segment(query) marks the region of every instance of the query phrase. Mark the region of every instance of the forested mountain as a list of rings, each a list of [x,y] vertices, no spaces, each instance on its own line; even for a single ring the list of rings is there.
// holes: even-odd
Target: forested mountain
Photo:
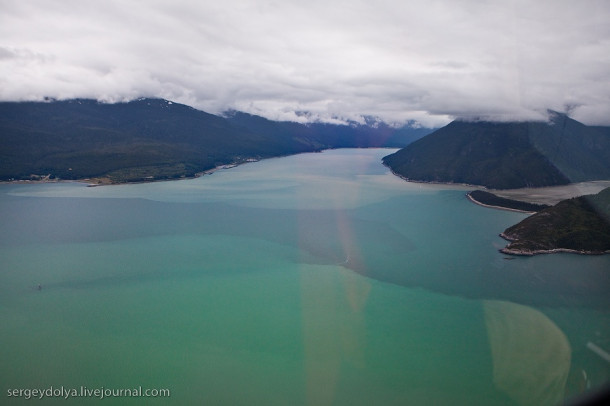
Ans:
[[[478,122],[456,121],[414,142],[398,152],[384,158],[384,163],[399,175],[411,180],[441,182],[466,183],[501,189],[557,185],[589,180],[610,179],[610,132],[607,127],[590,127],[569,118],[563,114],[552,112],[549,122]]]
[[[139,99],[131,102],[110,104],[84,99],[62,101],[36,102],[0,102],[0,180],[29,179],[33,175],[72,179],[106,176],[117,182],[170,178],[192,175],[219,165],[255,159],[340,147],[402,147],[417,137],[425,135],[426,130],[407,127],[396,129],[386,126],[310,124],[276,122],[243,113],[233,112],[224,117],[214,115],[180,104],[160,99]]]

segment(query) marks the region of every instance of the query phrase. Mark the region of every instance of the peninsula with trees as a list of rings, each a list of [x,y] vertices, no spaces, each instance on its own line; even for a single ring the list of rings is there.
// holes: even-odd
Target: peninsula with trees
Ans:
[[[469,184],[497,190],[565,185],[578,182],[610,179],[610,128],[585,125],[558,112],[549,112],[549,120],[545,122],[499,122],[458,120],[416,141],[395,153],[385,157],[382,161],[397,175],[409,181]],[[597,194],[568,199],[549,207],[501,197],[485,190],[474,190],[467,195],[471,201],[487,206],[536,213],[520,222],[499,234],[511,243],[500,251],[512,255],[532,255],[544,253],[567,252],[586,254],[601,254],[610,252],[610,187]]]
[[[564,200],[553,206],[543,209],[504,231],[499,235],[511,243],[499,251],[506,254],[517,255],[532,255],[559,252],[569,252],[583,254],[599,254],[610,253],[610,188],[607,188],[597,194],[581,196],[576,198]]]

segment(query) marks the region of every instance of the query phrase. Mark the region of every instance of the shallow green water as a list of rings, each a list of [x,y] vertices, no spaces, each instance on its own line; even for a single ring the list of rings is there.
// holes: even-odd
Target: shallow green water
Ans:
[[[586,347],[588,342],[610,348],[608,293],[610,257],[586,257],[567,254],[508,260],[496,250],[505,243],[496,235],[525,215],[483,208],[467,201],[464,188],[406,183],[389,173],[379,160],[391,150],[338,150],[260,161],[192,180],[92,188],[77,184],[9,185],[0,186],[0,321],[0,378],[4,401],[14,404],[34,402],[7,396],[8,389],[63,387],[70,388],[170,388],[171,399],[104,398],[108,404],[173,404],[314,405],[425,404],[470,405],[553,404],[589,385],[596,386],[609,379],[608,364]],[[46,399],[43,403],[97,404],[99,400],[78,399]]]

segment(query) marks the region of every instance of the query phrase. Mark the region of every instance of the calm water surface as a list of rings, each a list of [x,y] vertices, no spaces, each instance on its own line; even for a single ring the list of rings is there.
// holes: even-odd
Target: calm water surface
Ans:
[[[609,256],[556,255],[509,259],[497,251],[506,243],[496,235],[526,215],[483,208],[467,201],[464,187],[406,183],[391,174],[379,161],[393,150],[335,150],[267,160],[189,180],[92,188],[79,184],[0,185],[0,380],[4,405],[34,402],[7,397],[9,388],[170,388],[171,399],[103,399],[107,404],[356,405],[549,405],[610,380],[609,364],[587,347],[588,343],[610,350]],[[99,399],[46,399],[40,404],[99,404]]]

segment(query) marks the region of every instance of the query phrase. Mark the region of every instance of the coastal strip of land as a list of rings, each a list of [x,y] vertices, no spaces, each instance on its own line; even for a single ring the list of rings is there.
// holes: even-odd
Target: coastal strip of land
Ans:
[[[525,202],[517,200],[509,199],[498,196],[492,193],[480,190],[475,190],[466,194],[467,198],[472,202],[481,206],[491,208],[526,213],[532,214],[550,206],[543,204],[538,204]]]
[[[210,175],[220,170],[231,169],[246,163],[258,162],[261,159],[253,158],[249,158],[238,161],[235,161],[229,164],[225,164],[219,165],[207,170],[201,171],[189,176],[185,175],[178,177],[166,178],[168,177],[156,177],[151,175],[138,178],[134,180],[118,180],[111,175],[73,179],[63,179],[46,175],[32,175],[31,179],[0,180],[0,184],[30,184],[63,183],[83,183],[90,187],[113,185],[146,183],[167,181],[191,179],[198,178],[206,175]]]
[[[531,255],[562,252],[593,255],[610,253],[610,187],[594,195],[587,195],[564,200],[526,218],[517,224],[506,229],[499,235],[510,242],[506,247],[500,250],[503,254],[516,255]]]
[[[584,255],[601,255],[610,253],[610,250],[594,250],[580,249],[561,248],[539,249],[517,248],[510,248],[511,244],[499,250],[503,254],[519,256],[531,256],[543,254],[564,253],[568,253]],[[518,242],[519,239],[511,237],[503,232],[498,235],[509,242]]]

